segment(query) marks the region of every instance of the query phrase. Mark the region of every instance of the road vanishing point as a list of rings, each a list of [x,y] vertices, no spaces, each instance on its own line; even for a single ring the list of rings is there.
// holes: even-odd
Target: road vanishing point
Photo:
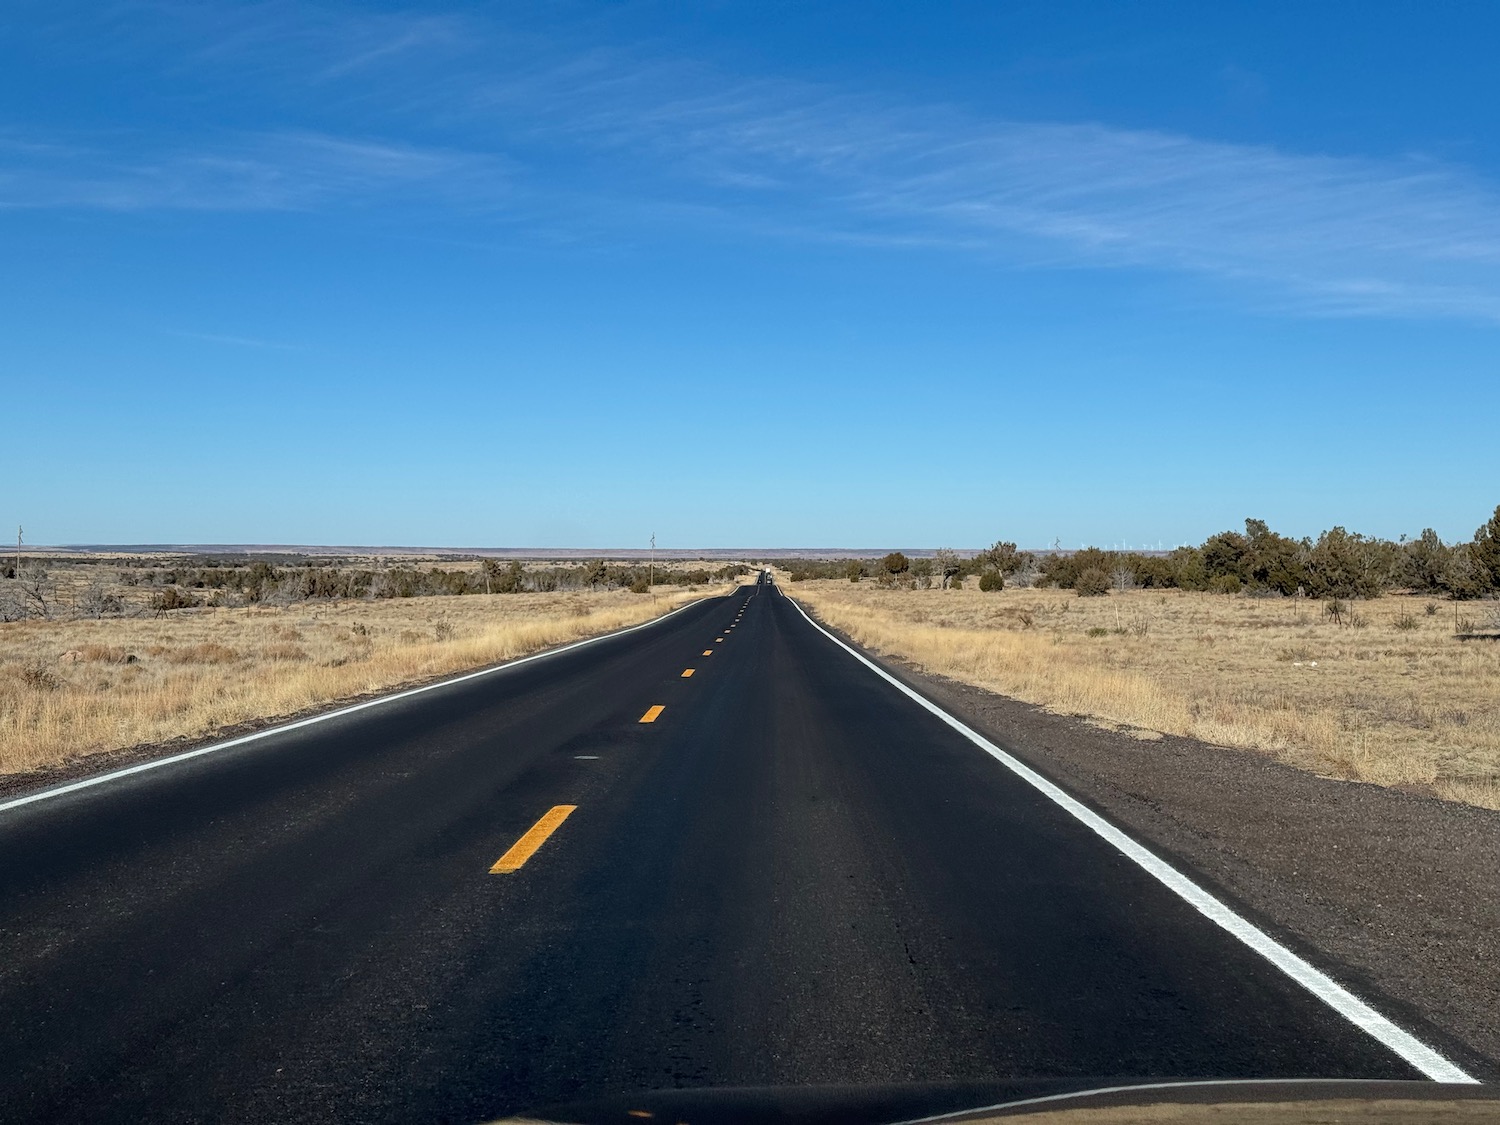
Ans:
[[[759,582],[621,633],[156,764],[0,804],[0,1117],[7,1121],[480,1121],[537,1107],[668,1088],[978,1082],[1027,1078],[1468,1078],[1452,1062],[1382,1013],[1379,996],[1356,996],[1174,867],[829,635],[763,575]]]

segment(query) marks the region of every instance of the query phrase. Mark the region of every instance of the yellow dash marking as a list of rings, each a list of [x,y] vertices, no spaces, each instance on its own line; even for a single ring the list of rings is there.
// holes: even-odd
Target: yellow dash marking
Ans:
[[[664,705],[652,705],[645,713],[638,722],[642,723],[654,723],[664,710]]]
[[[646,1119],[652,1118],[654,1116],[650,1111],[635,1109],[628,1111],[628,1115],[634,1117]]]
[[[682,678],[690,678],[694,673],[696,669],[690,668],[686,668],[682,674]]]
[[[722,643],[723,637],[721,636],[722,637],[715,638],[715,643]]]
[[[489,870],[491,874],[515,872],[521,868],[578,806],[572,805],[559,805],[553,807],[538,820]]]
[[[713,650],[704,650],[701,655],[707,657],[712,655]]]

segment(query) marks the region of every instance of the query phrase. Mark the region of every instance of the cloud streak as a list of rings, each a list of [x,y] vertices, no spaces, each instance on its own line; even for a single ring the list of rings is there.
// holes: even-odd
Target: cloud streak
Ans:
[[[1419,157],[1387,160],[1313,155],[1100,125],[978,120],[946,107],[910,108],[885,105],[874,98],[777,83],[746,84],[692,97],[670,97],[640,89],[621,105],[619,83],[606,76],[613,104],[582,89],[546,101],[577,106],[561,123],[589,142],[640,153],[674,172],[685,191],[695,182],[719,191],[726,207],[745,213],[772,213],[863,244],[942,246],[990,255],[1017,265],[1128,267],[1199,274],[1255,287],[1263,298],[1308,311],[1351,314],[1454,315],[1500,320],[1500,193],[1467,171]]]
[[[304,351],[308,349],[301,345],[246,336],[183,330],[168,330],[169,334],[177,337],[210,343],[228,345],[236,347],[278,351]]]
[[[0,136],[0,209],[64,208],[109,210],[264,211],[312,210],[334,203],[382,203],[418,198],[469,207],[497,204],[506,194],[507,176],[504,162],[488,155],[298,131],[231,135],[207,145],[141,151],[138,139],[115,136],[49,144]]]
[[[305,99],[355,107],[362,128],[271,128],[204,141],[121,136],[82,144],[0,135],[0,207],[296,211],[365,202],[512,213],[544,204],[595,233],[612,222],[640,225],[656,214],[712,216],[719,225],[890,248],[944,247],[1017,267],[1134,268],[1214,278],[1288,310],[1330,314],[1452,316],[1500,320],[1500,193],[1467,170],[1420,158],[1374,159],[1300,153],[1099,124],[985,120],[951,106],[903,106],[870,91],[834,89],[772,77],[731,77],[692,62],[648,57],[630,49],[452,20],[317,16],[273,3],[197,53],[204,65],[256,74],[279,65],[278,90],[300,79]]]

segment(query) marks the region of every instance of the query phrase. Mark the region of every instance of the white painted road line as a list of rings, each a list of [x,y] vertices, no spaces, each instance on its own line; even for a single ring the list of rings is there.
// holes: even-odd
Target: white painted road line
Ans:
[[[264,730],[166,757],[156,759],[41,791],[0,803],[0,812],[51,799],[133,775],[225,750],[270,737],[481,677],[487,676],[534,661],[550,658],[572,650],[653,626],[693,606],[705,603],[707,598],[696,600],[649,621],[523,657],[498,665],[445,679],[432,684],[404,690],[325,713],[268,728]]]
[[[1478,1080],[1392,1021],[1214,897],[1182,873],[1050,781],[905,684],[817,623],[795,599],[790,599],[808,623],[903,694],[933,714],[1074,817],[1193,908],[1282,971],[1287,976],[1433,1081],[1477,1084]]]

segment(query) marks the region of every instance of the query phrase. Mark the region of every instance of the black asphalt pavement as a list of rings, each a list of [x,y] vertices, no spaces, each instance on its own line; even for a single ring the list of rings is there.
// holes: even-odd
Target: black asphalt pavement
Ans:
[[[1411,1068],[1207,921],[1070,817],[816,631],[772,585],[702,602],[644,630],[0,814],[0,1120],[15,1121],[475,1121],[532,1107],[662,1088],[1098,1077],[1416,1078]],[[492,875],[492,867],[550,808],[577,806],[518,870]]]

